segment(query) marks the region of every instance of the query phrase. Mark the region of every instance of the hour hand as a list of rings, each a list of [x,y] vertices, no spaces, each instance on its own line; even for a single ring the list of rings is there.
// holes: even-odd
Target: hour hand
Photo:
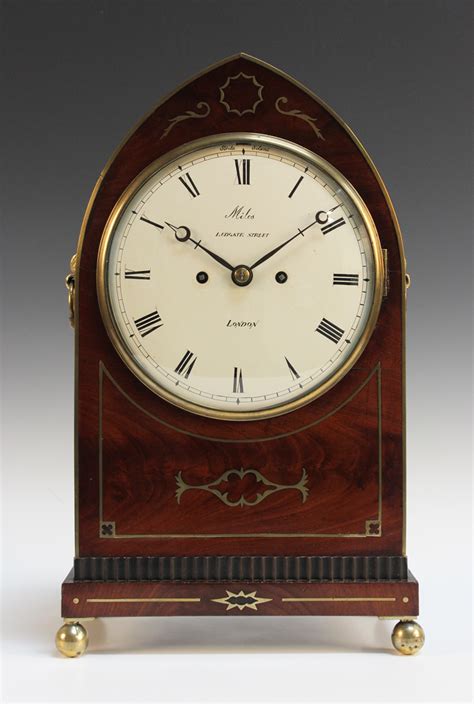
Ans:
[[[176,239],[183,242],[191,238],[191,233],[190,229],[186,226],[182,225],[180,226],[176,226],[168,222],[164,222],[174,231]]]
[[[189,227],[183,225],[179,226],[176,226],[168,222],[165,223],[174,231],[176,239],[181,242],[185,242],[188,240],[194,244],[195,248],[199,248],[204,251],[216,261],[229,270],[233,272],[234,267],[219,255],[213,252],[203,245],[201,244],[201,240],[195,240],[191,235],[191,231]]]

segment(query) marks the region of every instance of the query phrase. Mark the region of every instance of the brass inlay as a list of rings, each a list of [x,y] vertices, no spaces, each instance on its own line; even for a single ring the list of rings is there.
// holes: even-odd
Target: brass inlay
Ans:
[[[264,86],[259,83],[254,75],[248,75],[241,72],[233,76],[229,76],[224,84],[219,87],[220,98],[219,102],[225,107],[228,113],[235,113],[239,116],[242,116],[247,113],[255,114],[257,106],[263,101],[262,94],[263,88]],[[250,85],[254,85],[257,90],[255,97],[256,99],[251,107],[246,108],[242,110],[231,106],[231,99],[225,95],[225,91],[231,84],[231,82],[238,81],[250,81]]]
[[[74,598],[72,599],[74,600],[72,600],[75,605],[76,603],[76,605],[80,603],[80,599],[76,597]]]
[[[288,100],[286,97],[282,96],[276,100],[275,105],[276,110],[282,115],[295,117],[301,119],[307,123],[313,130],[318,138],[323,140],[325,139],[319,129],[316,125],[316,118],[310,116],[297,109],[289,110],[285,110],[281,108],[281,104],[287,104]]]
[[[100,537],[106,538],[109,537],[115,537],[115,524],[114,520],[109,522],[101,522],[100,529]]]
[[[383,297],[387,297],[390,289],[390,280],[388,264],[388,252],[386,248],[382,249],[383,258],[384,276]]]
[[[88,598],[86,601],[90,603],[149,603],[196,603],[202,600],[199,598]]]
[[[367,520],[365,524],[365,532],[367,537],[381,537],[381,525],[380,520]]]
[[[248,444],[268,442],[292,436],[310,429],[318,425],[338,412],[351,402],[365,387],[371,380],[374,375],[377,375],[378,384],[381,388],[381,370],[380,363],[377,363],[364,380],[347,398],[329,412],[323,415],[312,422],[301,426],[292,431],[273,435],[267,435],[262,437],[248,438],[230,439],[205,435],[181,428],[169,423],[158,416],[148,411],[133,399],[125,392],[105,366],[103,362],[99,362],[99,392],[100,400],[99,413],[102,417],[102,390],[103,376],[105,375],[123,397],[132,405],[148,417],[162,425],[176,432],[203,440],[209,440],[215,442],[230,444]],[[381,428],[381,408],[379,405],[379,413],[378,417]]]
[[[191,110],[187,110],[184,114],[178,115],[173,118],[169,120],[169,125],[163,132],[160,138],[161,139],[167,136],[176,125],[181,122],[188,119],[197,118],[201,119],[207,117],[210,113],[211,109],[208,103],[201,101],[196,104],[196,109],[205,111],[200,114],[195,111]]]
[[[272,598],[261,598],[256,596],[256,591],[245,594],[242,590],[238,593],[234,593],[230,591],[226,590],[227,596],[222,598],[211,599],[212,602],[223,604],[227,606],[226,611],[238,608],[240,612],[246,608],[256,611],[260,604],[272,601]]]
[[[282,598],[281,602],[394,602],[398,599],[394,597],[307,597],[301,598]]]
[[[409,602],[409,598],[405,596],[406,597],[403,597],[402,601],[404,602],[402,603],[407,603]]]
[[[182,477],[181,470],[175,477],[177,485],[176,494],[176,498],[179,505],[182,495],[189,490],[199,490],[211,493],[229,507],[255,506],[269,496],[277,492],[288,490],[296,490],[300,492],[302,497],[302,504],[306,501],[309,491],[307,487],[307,472],[303,467],[301,477],[298,483],[288,485],[275,483],[266,479],[261,472],[253,469],[242,469],[239,470],[235,469],[231,469],[225,472],[217,479],[211,483],[199,485],[189,485]],[[228,491],[224,492],[217,487],[224,482],[227,482],[232,475],[236,475],[241,479],[249,475],[253,475],[257,481],[261,483],[268,488],[261,492],[257,493],[253,500],[247,500],[243,494],[237,499],[233,501],[228,498]]]

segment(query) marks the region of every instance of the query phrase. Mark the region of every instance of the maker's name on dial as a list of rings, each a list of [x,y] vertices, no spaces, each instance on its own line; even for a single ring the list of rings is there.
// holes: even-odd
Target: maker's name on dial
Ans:
[[[236,205],[229,213],[225,215],[225,219],[234,219],[243,220],[254,219],[255,215],[252,211],[251,207],[247,208],[242,205]]]

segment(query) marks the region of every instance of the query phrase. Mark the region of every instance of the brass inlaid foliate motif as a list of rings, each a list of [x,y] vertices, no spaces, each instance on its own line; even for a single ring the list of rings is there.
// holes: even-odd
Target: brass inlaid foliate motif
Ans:
[[[309,125],[319,139],[325,139],[320,130],[316,125],[316,118],[310,116],[304,113],[298,109],[286,110],[280,106],[288,104],[288,98],[281,96],[276,100],[275,105],[276,110],[281,114],[286,116],[295,117],[301,119]]]
[[[261,598],[256,596],[256,591],[246,594],[241,590],[237,593],[226,590],[227,596],[221,598],[211,599],[212,602],[227,605],[226,612],[237,608],[240,612],[247,608],[252,610],[257,611],[259,605],[273,600],[270,598]]]
[[[182,496],[186,491],[193,490],[205,491],[212,494],[229,507],[255,506],[261,502],[266,498],[280,491],[297,490],[301,495],[302,504],[307,500],[309,491],[307,484],[308,479],[306,470],[303,468],[300,480],[296,483],[292,484],[281,484],[270,481],[260,472],[254,469],[242,469],[231,469],[226,471],[218,478],[214,481],[206,484],[196,485],[188,484],[183,478],[181,470],[175,477],[177,487],[175,495],[179,505]],[[258,483],[263,485],[262,490],[258,491],[253,498],[246,498],[244,489],[238,498],[233,500],[229,496],[229,490],[224,487],[220,488],[222,484],[226,484],[232,476],[237,476],[240,480],[244,480],[247,476],[253,476]]]
[[[205,118],[211,113],[211,109],[208,103],[201,101],[197,103],[196,108],[203,112],[197,112],[194,110],[188,110],[183,114],[178,115],[173,118],[169,120],[169,125],[163,132],[160,138],[161,140],[168,135],[175,126],[179,123],[189,119],[200,119]]]

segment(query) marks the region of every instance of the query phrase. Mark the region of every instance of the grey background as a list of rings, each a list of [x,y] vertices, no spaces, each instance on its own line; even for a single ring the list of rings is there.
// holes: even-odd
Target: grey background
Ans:
[[[290,1],[208,0],[193,1],[5,0],[1,3],[2,240],[1,273],[4,540],[10,568],[4,575],[5,594],[27,580],[28,563],[21,555],[51,555],[51,563],[28,608],[43,615],[34,619],[38,651],[49,653],[49,640],[59,617],[57,586],[71,564],[73,552],[72,497],[72,437],[73,337],[68,325],[64,282],[87,200],[102,167],[127,132],[164,94],[209,64],[243,50],[287,71],[331,105],[359,136],[385,180],[401,224],[413,284],[408,297],[407,366],[408,454],[408,551],[412,568],[422,585],[422,611],[428,619],[432,646],[445,655],[453,649],[453,635],[442,634],[435,622],[445,611],[448,593],[462,613],[456,638],[466,645],[469,640],[469,596],[470,486],[472,277],[471,166],[471,3],[458,0],[294,0]],[[433,701],[468,699],[468,668],[456,673],[456,691],[435,667],[430,677]],[[29,634],[6,604],[7,646],[12,651]],[[7,696],[26,696],[10,668]],[[455,593],[445,561],[461,575]],[[423,687],[410,691],[411,700],[423,701]],[[374,693],[365,692],[365,701],[376,700]]]

